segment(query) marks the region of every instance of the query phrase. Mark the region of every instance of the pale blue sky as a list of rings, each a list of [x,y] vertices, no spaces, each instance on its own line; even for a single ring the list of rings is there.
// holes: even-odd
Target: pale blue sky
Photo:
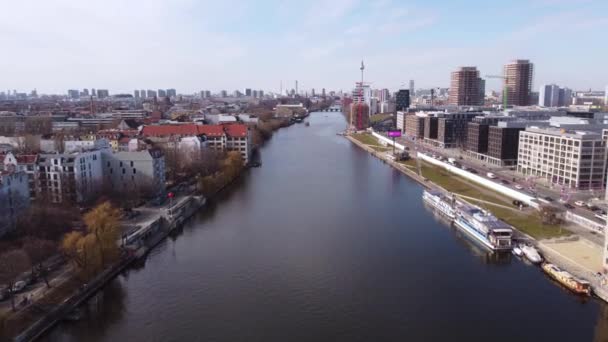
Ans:
[[[576,89],[603,89],[608,83],[608,45],[605,40],[608,29],[608,0],[578,0],[437,1],[359,0],[260,1],[130,0],[79,1],[65,0],[2,0],[0,15],[0,89],[63,93],[69,88],[107,88],[114,92],[130,92],[134,89],[177,88],[182,94],[208,88],[214,91],[241,89],[247,87],[277,92],[281,79],[285,88],[292,88],[296,78],[302,88],[350,89],[359,76],[359,61],[366,60],[366,78],[374,87],[394,89],[414,78],[417,87],[448,86],[451,71],[462,65],[478,66],[482,74],[500,74],[504,63],[517,58],[532,60],[535,64],[535,89],[544,83],[556,83]],[[489,81],[488,87],[498,89],[498,81]]]

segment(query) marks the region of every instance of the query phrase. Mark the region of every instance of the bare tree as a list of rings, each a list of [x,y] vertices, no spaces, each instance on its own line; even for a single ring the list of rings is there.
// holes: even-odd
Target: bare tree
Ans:
[[[11,298],[11,306],[14,312],[15,308],[14,297],[12,289],[19,276],[30,267],[30,261],[26,252],[20,249],[14,249],[0,254],[0,282],[5,283],[10,288],[9,294]]]
[[[57,252],[57,246],[55,242],[48,240],[39,239],[35,238],[26,238],[23,244],[23,248],[29,257],[32,265],[32,276],[35,272],[35,268],[39,270],[40,275],[44,280],[47,288],[50,288],[50,285],[48,281],[48,273],[43,265],[46,260]]]
[[[24,122],[25,132],[31,134],[35,134],[39,135],[50,134],[52,133],[52,121],[51,117],[45,117],[34,116],[30,117],[27,117]]]

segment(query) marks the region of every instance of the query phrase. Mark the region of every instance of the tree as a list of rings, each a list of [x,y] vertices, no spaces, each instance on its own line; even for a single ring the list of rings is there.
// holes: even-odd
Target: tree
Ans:
[[[47,288],[50,288],[50,285],[48,281],[47,272],[44,266],[44,262],[46,260],[57,252],[56,244],[52,241],[34,238],[26,238],[23,244],[23,248],[29,257],[32,265],[32,276],[34,273],[34,268],[37,268],[45,282]]]
[[[49,205],[47,201],[41,199],[17,217],[17,231],[27,236],[40,239],[57,241],[79,221],[79,213],[75,207],[63,206],[62,207]]]
[[[9,295],[11,298],[11,306],[14,312],[15,308],[14,297],[12,291],[12,289],[19,276],[30,267],[30,261],[25,251],[21,249],[14,249],[0,254],[0,282],[7,284],[10,290]]]
[[[30,116],[26,118],[24,124],[25,132],[30,134],[39,135],[52,134],[52,121],[51,117]]]
[[[95,242],[98,246],[101,258],[101,263],[104,267],[108,261],[112,261],[117,257],[119,252],[117,242],[120,236],[120,226],[119,221],[121,212],[106,201],[93,209],[83,217],[89,233],[95,236]]]
[[[552,225],[556,225],[561,223],[561,219],[557,216],[558,212],[557,209],[552,206],[542,206],[540,210],[541,219],[543,224]]]

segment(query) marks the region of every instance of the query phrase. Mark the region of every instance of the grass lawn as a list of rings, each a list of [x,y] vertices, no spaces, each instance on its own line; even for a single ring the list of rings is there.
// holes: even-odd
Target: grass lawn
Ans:
[[[370,118],[370,123],[373,123],[380,122],[392,116],[389,114],[375,114],[377,115],[372,115]]]
[[[519,212],[515,210],[511,210],[485,203],[477,203],[481,206],[491,210],[494,215],[525,233],[537,239],[557,237],[571,234],[568,230],[564,229],[560,226],[543,225],[538,211]],[[451,192],[510,207],[513,203],[509,198],[505,198],[498,194],[494,195],[479,189],[482,186],[471,183],[442,169],[423,163],[421,167],[423,176],[438,185]]]
[[[351,135],[351,136],[362,143],[367,145],[376,146],[381,146],[377,139],[370,134],[362,133],[355,133]]]
[[[369,146],[373,149],[378,152],[385,152],[390,150],[391,149],[383,147],[377,146]]]

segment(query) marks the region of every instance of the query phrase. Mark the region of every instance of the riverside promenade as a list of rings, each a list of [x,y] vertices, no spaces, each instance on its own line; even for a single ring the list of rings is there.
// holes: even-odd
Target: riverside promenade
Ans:
[[[608,302],[608,279],[605,274],[601,274],[602,268],[602,246],[597,243],[596,239],[588,239],[582,235],[576,234],[566,237],[550,239],[542,239],[538,240],[529,235],[518,230],[514,227],[517,233],[520,238],[536,245],[542,253],[546,260],[552,263],[578,277],[586,280],[590,282],[592,286],[594,294],[601,299]],[[346,134],[345,138],[401,172],[419,183],[424,187],[428,189],[437,189],[448,193],[448,191],[440,186],[424,178],[410,168],[400,163],[391,160],[386,152],[377,151],[372,147]]]

